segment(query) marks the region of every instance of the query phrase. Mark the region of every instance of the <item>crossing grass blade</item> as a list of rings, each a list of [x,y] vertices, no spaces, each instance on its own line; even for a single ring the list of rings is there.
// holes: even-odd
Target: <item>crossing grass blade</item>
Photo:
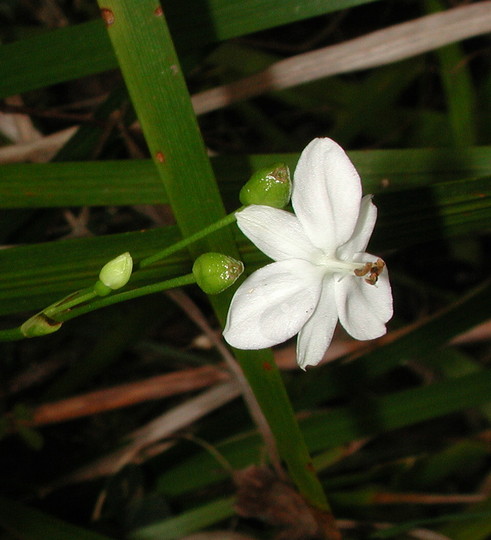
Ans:
[[[460,44],[453,44],[437,50],[436,54],[440,65],[440,74],[447,101],[448,117],[454,143],[456,147],[471,146],[477,139],[476,110],[476,102],[472,79],[465,55]],[[439,0],[426,0],[426,6],[429,13],[445,10],[445,5]]]
[[[75,161],[40,164],[32,163],[10,164],[3,165],[0,180],[0,208],[45,208],[49,207],[145,204],[160,204],[170,202],[154,164],[149,160],[134,160],[123,161]],[[389,193],[456,180],[473,179],[491,175],[491,146],[464,148],[458,151],[447,149],[409,149],[352,151],[348,153],[361,176],[365,193]],[[235,156],[219,156],[211,159],[212,166],[219,183],[220,191],[228,207],[233,209],[238,203],[238,193],[243,184],[254,171],[278,162],[285,162],[293,171],[298,160],[299,153],[270,154]],[[479,191],[471,189],[468,196],[482,197]],[[402,211],[402,205],[398,205],[395,212]]]

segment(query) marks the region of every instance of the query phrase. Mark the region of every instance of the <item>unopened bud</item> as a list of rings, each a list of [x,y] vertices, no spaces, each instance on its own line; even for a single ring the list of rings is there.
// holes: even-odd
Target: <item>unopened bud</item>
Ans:
[[[283,163],[279,163],[272,166],[261,169],[254,173],[246,184],[242,188],[239,195],[242,205],[248,205],[252,204],[269,206],[277,208],[284,208],[290,201],[292,186],[289,169],[287,165]]]
[[[133,265],[132,256],[127,252],[126,252],[105,264],[99,274],[99,281],[96,285],[96,291],[103,295],[107,294],[113,290],[119,289],[127,284],[131,276]],[[105,291],[104,286],[107,288]]]
[[[62,322],[55,321],[41,312],[35,315],[23,323],[20,328],[23,335],[28,338],[38,337],[50,334],[55,332],[62,326]]]
[[[242,273],[244,269],[243,263],[229,256],[219,253],[209,252],[199,256],[194,263],[193,268],[193,273],[197,283],[202,290],[208,294],[217,294],[223,291],[233,284]]]

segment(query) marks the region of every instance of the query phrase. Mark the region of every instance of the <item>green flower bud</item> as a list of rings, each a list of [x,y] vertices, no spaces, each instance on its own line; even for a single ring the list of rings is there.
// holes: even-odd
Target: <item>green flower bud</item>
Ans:
[[[20,329],[23,335],[28,338],[38,337],[50,334],[55,332],[62,326],[62,322],[55,321],[41,312],[35,315],[23,323]]]
[[[292,186],[289,169],[287,165],[283,163],[279,163],[272,166],[261,169],[254,173],[246,184],[242,188],[239,195],[241,203],[244,205],[256,204],[269,206],[277,208],[284,208],[290,201]]]
[[[209,252],[199,256],[194,263],[192,270],[197,283],[202,290],[208,294],[217,294],[223,291],[233,284],[242,273],[245,267],[242,262],[220,253]]]
[[[113,290],[118,289],[126,285],[130,278],[133,267],[133,263],[131,255],[127,252],[126,252],[105,264],[99,274],[99,279],[101,284],[98,288],[97,283],[95,289],[103,296]],[[104,285],[107,289],[107,293],[101,285]]]

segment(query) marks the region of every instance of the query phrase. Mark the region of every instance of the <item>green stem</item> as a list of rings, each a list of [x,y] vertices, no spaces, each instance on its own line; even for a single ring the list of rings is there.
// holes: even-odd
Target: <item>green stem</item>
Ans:
[[[63,300],[56,304],[50,306],[39,315],[48,317],[59,323],[62,323],[84,314],[118,303],[126,301],[143,296],[187,285],[197,283],[193,273],[154,284],[97,299],[93,302],[79,307],[73,310],[73,307],[79,305],[82,301],[88,301],[98,295],[94,294],[89,294],[90,288],[78,292],[86,294],[79,296],[75,292],[77,303],[75,300],[63,304]],[[0,330],[0,342],[15,341],[21,340],[31,336],[25,335],[20,326],[12,329]],[[45,314],[49,309],[50,315]]]
[[[235,213],[245,207],[242,207],[214,223],[174,244],[153,255],[141,260],[138,264],[138,268],[143,268],[152,264],[157,261],[166,257],[187,247],[191,244],[206,237],[207,236],[235,222],[236,220]]]
[[[78,291],[51,305],[44,309],[42,313],[51,319],[58,320],[57,315],[85,302],[89,301],[93,298],[99,296],[94,290],[92,286]]]
[[[26,338],[19,327],[11,329],[1,330],[0,331],[0,342],[17,341],[24,339]]]
[[[80,307],[76,309],[61,313],[57,317],[57,321],[63,322],[107,306],[126,301],[143,296],[187,285],[196,283],[195,276],[191,273],[182,276],[154,284],[112,295],[98,299],[91,303]]]

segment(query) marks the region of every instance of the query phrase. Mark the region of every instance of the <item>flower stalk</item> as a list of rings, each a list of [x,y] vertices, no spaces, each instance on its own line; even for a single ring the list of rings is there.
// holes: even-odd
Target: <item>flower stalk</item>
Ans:
[[[143,296],[196,283],[208,294],[218,294],[232,285],[242,273],[244,267],[242,262],[219,253],[205,253],[196,260],[191,273],[161,282],[119,293],[112,292],[123,287],[128,282],[132,272],[133,262],[128,252],[112,260],[103,267],[99,274],[99,279],[93,286],[76,292],[49,306],[26,321],[18,328],[0,331],[0,341],[13,341],[27,338],[40,337],[54,332],[61,328],[63,322],[104,307]]]

